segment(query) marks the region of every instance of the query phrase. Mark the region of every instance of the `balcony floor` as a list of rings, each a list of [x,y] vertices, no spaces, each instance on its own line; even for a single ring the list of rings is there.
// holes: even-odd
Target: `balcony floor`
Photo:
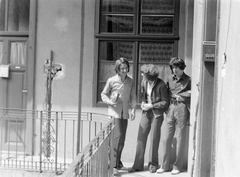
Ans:
[[[132,163],[129,163],[125,162],[123,163],[126,168],[126,170],[119,170],[119,172],[116,176],[115,174],[114,177],[174,177],[172,176],[181,177],[189,177],[190,175],[189,173],[185,171],[180,173],[181,174],[175,175],[171,175],[171,172],[166,172],[161,174],[155,173],[150,173],[147,168],[147,163],[145,167],[146,167],[144,171],[131,173],[128,173],[127,169],[132,167]]]

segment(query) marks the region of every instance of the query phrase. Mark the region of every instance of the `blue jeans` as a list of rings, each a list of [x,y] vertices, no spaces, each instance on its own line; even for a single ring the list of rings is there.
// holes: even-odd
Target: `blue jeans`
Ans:
[[[170,104],[168,112],[166,118],[166,137],[163,137],[162,144],[163,142],[163,158],[162,165],[161,167],[165,170],[170,170],[171,149],[172,141],[175,133],[176,131],[176,157],[175,161],[173,165],[173,169],[182,170],[184,161],[183,157],[184,153],[186,134],[186,130],[189,113],[187,106],[183,103],[179,102],[174,104]]]

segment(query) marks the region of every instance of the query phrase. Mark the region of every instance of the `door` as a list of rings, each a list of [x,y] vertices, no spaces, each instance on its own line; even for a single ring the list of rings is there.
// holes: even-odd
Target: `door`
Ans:
[[[27,67],[28,62],[27,60],[28,38],[24,37],[0,37],[0,67],[8,67],[9,72],[7,77],[2,77],[0,72],[0,100],[1,132],[1,149],[4,151],[15,151],[20,152],[25,151],[26,145],[26,111],[25,111],[27,103]]]

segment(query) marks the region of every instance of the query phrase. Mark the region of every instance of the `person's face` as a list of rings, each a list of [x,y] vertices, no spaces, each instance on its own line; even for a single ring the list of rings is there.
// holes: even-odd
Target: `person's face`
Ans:
[[[121,64],[119,68],[119,73],[118,74],[123,77],[124,76],[126,76],[128,72],[128,66],[125,64]]]
[[[172,67],[173,72],[177,77],[181,77],[183,73],[183,69],[182,71],[179,67],[173,66]]]

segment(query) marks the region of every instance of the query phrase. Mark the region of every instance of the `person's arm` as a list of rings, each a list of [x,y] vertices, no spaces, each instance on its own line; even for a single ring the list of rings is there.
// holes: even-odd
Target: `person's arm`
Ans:
[[[111,88],[111,84],[110,79],[108,79],[104,88],[102,92],[101,93],[101,98],[103,102],[111,106],[115,106],[115,102],[114,104],[109,97],[110,92]]]
[[[164,109],[162,108],[167,108],[169,100],[168,90],[166,85],[164,83],[164,85],[160,87],[159,91],[161,96],[161,99],[157,102],[152,104],[153,108],[160,108]]]
[[[131,102],[131,106],[132,108],[131,112],[130,119],[133,120],[135,119],[136,105],[137,107],[136,95],[134,86],[132,83],[132,86],[130,95],[131,99],[130,97]]]
[[[182,96],[183,101],[184,100],[191,97],[191,78],[189,78],[189,80],[187,84],[186,89],[185,91],[178,94],[181,98]],[[179,101],[181,101],[180,99]]]

